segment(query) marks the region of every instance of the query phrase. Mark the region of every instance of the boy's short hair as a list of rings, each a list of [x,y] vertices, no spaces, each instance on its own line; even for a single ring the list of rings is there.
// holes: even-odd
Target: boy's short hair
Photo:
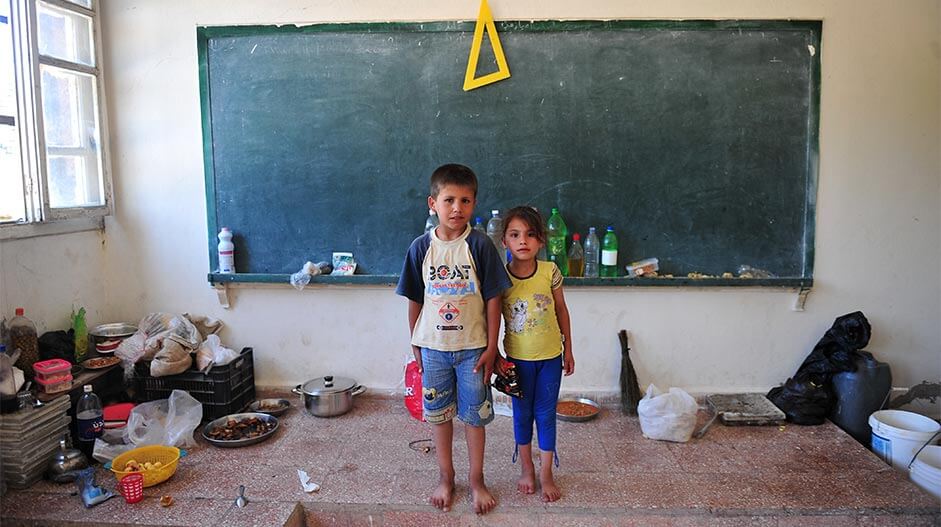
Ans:
[[[434,199],[445,185],[457,185],[472,188],[475,199],[477,195],[478,183],[475,173],[468,167],[460,164],[446,164],[437,168],[433,173],[430,180],[430,194]]]
[[[530,229],[534,231],[536,238],[544,245],[547,240],[547,234],[544,220],[538,210],[531,206],[519,206],[511,209],[507,212],[503,220],[503,231],[501,237],[505,237],[508,226],[512,219],[518,219],[527,224]]]

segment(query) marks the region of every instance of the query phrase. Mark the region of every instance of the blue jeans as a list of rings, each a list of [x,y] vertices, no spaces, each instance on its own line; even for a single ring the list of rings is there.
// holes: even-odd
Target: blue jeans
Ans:
[[[422,388],[424,415],[427,422],[434,424],[445,423],[456,416],[466,424],[474,426],[483,426],[493,421],[492,395],[490,386],[484,383],[484,367],[474,374],[473,368],[486,348],[447,352],[422,347]]]
[[[512,398],[514,433],[517,445],[525,445],[532,442],[533,424],[535,422],[540,450],[544,452],[556,452],[556,410],[562,375],[562,355],[552,359],[530,361],[510,359],[516,366],[520,387],[523,393],[523,399]]]

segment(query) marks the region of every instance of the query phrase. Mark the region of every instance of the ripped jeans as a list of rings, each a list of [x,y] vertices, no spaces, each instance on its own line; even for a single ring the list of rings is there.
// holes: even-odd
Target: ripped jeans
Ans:
[[[427,422],[434,424],[440,424],[457,417],[466,424],[474,426],[484,426],[494,419],[490,384],[484,384],[484,367],[474,374],[473,369],[485,348],[474,349],[451,352],[422,348],[422,388],[424,415]]]

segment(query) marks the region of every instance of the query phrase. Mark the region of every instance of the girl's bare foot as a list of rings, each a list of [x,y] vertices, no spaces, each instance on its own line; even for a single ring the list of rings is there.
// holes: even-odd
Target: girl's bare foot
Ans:
[[[495,507],[496,503],[495,499],[484,484],[472,485],[472,498],[474,510],[476,514],[485,514],[491,511]]]
[[[449,512],[454,490],[454,484],[453,480],[442,478],[429,500],[435,507],[445,512]]]
[[[517,487],[519,492],[525,494],[533,494],[535,491],[535,480],[534,465],[527,467],[525,462],[523,462],[521,477],[519,478]]]
[[[554,482],[551,472],[547,474],[545,473],[540,473],[540,484],[542,488],[542,500],[545,502],[553,502],[558,500],[561,496],[561,492]]]

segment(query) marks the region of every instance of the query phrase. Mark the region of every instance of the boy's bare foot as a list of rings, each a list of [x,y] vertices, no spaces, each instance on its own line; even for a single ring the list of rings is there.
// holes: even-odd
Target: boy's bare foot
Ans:
[[[434,491],[429,501],[437,508],[445,512],[449,511],[453,496],[454,488],[454,484],[453,480],[446,479],[442,479]]]
[[[478,486],[472,486],[472,498],[474,510],[476,514],[485,514],[491,511],[495,507],[496,503],[495,499],[486,486],[482,484]]]
[[[535,478],[534,467],[531,466],[527,468],[524,462],[521,477],[519,478],[517,487],[519,492],[525,494],[533,494],[535,491]]]
[[[558,500],[561,496],[561,492],[554,482],[552,475],[551,474],[540,474],[540,484],[542,488],[542,500],[545,502],[553,502]]]

